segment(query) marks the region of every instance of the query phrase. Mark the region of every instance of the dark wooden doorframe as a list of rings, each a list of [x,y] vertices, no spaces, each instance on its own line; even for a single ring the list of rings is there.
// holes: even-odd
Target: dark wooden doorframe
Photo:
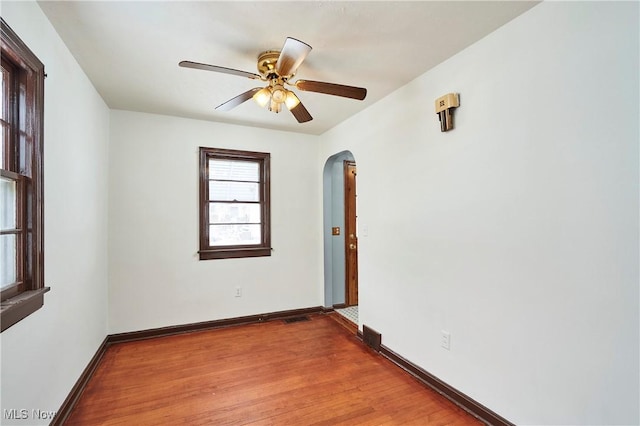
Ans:
[[[357,171],[355,161],[344,160],[344,164],[345,224],[345,272],[346,276],[345,283],[345,304],[349,306],[358,305],[358,247],[357,226],[356,203],[356,179]]]

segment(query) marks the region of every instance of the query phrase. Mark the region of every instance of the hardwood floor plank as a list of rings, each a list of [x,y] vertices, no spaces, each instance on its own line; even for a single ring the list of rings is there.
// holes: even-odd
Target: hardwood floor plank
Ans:
[[[310,320],[285,324],[281,320],[110,345],[66,423],[66,425],[313,425],[476,425],[481,423],[438,394],[425,387],[415,379],[383,357],[369,349],[344,327],[326,315],[311,315]]]

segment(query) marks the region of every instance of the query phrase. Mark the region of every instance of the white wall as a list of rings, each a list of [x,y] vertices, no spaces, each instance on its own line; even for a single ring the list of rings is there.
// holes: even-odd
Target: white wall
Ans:
[[[109,330],[114,333],[322,305],[322,283],[321,174],[312,167],[318,156],[317,137],[216,123],[123,111],[111,111],[111,132],[109,230]],[[198,146],[267,152],[271,153],[271,191],[272,257],[198,261]],[[242,298],[234,297],[236,286],[242,287]]]
[[[639,134],[638,79],[638,3],[543,3],[321,137],[322,154],[317,169],[333,153],[349,149],[358,161],[359,223],[368,227],[368,237],[360,236],[359,265],[360,321],[381,332],[384,344],[516,424],[639,424],[638,157]],[[462,106],[455,112],[456,130],[441,134],[432,101],[447,92],[460,92]],[[451,332],[451,351],[440,348],[441,329]]]
[[[45,65],[45,129],[44,133],[45,283],[52,290],[46,294],[43,308],[0,334],[1,350],[1,397],[2,409],[27,409],[30,419],[16,420],[16,424],[49,424],[49,419],[38,420],[31,417],[33,409],[52,411],[57,410],[107,334],[107,184],[109,113],[108,109],[35,2],[2,2],[2,16]],[[3,417],[2,424],[13,424]]]

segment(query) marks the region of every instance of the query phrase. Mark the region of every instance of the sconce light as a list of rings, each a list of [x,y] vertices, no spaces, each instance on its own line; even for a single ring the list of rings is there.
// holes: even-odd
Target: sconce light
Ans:
[[[449,130],[453,129],[453,109],[459,107],[459,94],[455,93],[450,93],[435,100],[435,105],[436,113],[438,114],[441,128],[441,132],[445,132]]]

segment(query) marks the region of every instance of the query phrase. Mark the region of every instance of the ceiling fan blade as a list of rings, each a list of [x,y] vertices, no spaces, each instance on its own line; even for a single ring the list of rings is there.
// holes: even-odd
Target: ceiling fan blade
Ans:
[[[275,69],[278,74],[283,77],[293,75],[312,49],[308,44],[293,38],[288,37],[285,42],[278,59],[276,63]]]
[[[261,87],[257,87],[247,91],[221,104],[215,108],[217,110],[228,111],[243,103],[248,100],[252,98],[255,93],[262,89]]]
[[[235,69],[212,65],[199,63],[190,61],[181,61],[178,65],[182,67],[189,68],[211,71],[229,74],[243,77],[247,77],[253,79],[261,79],[261,76],[257,74],[245,71]]]
[[[312,120],[313,118],[309,113],[302,103],[300,102],[298,105],[290,110],[291,112],[299,123],[302,123],[307,122]]]
[[[344,97],[360,100],[364,100],[367,93],[367,88],[362,88],[331,83],[306,80],[299,80],[294,84],[297,88],[304,91],[308,91],[326,94]]]

